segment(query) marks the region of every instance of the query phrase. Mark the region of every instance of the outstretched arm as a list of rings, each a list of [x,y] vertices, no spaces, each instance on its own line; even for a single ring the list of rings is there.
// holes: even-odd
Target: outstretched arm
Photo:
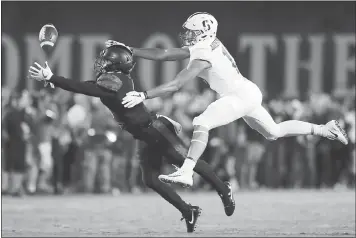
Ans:
[[[182,60],[190,57],[190,53],[188,48],[173,48],[169,49],[149,48],[137,48],[131,47],[134,56],[142,58],[151,60],[164,61],[173,61]]]
[[[36,62],[35,61],[35,66],[31,66],[29,71],[30,73],[30,77],[39,81],[45,82],[49,82],[62,89],[76,93],[80,93],[85,95],[97,97],[108,97],[115,96],[115,93],[104,89],[104,88],[100,87],[94,82],[88,82],[90,81],[85,82],[76,80],[73,80],[55,75],[54,76],[46,61],[45,64],[45,68]]]
[[[121,46],[129,48],[132,52],[134,56],[150,60],[165,61],[173,61],[182,60],[187,58],[190,56],[190,52],[188,48],[187,47],[179,48],[164,49],[154,48],[138,48],[126,46],[126,45],[117,41],[111,40],[109,40],[105,42],[105,47],[110,47],[114,45],[121,45]]]
[[[88,96],[99,97],[109,97],[114,96],[114,93],[109,91],[105,90],[97,85],[95,82],[87,81],[85,82],[77,80],[69,79],[64,77],[54,75],[48,80],[56,86],[63,89],[71,92],[83,94]]]
[[[167,95],[173,93],[177,91],[187,82],[197,77],[201,71],[210,67],[211,67],[211,63],[207,61],[203,60],[193,60],[188,68],[184,69],[177,75],[175,79],[169,82],[152,89],[145,92],[137,93],[139,92],[131,92],[127,93],[122,102],[126,108],[131,108],[141,103],[146,99],[148,99]]]
[[[177,91],[187,82],[197,77],[201,71],[210,67],[212,66],[209,62],[201,60],[193,60],[191,64],[190,64],[188,68],[184,69],[176,76],[174,80],[171,81],[157,87],[150,90],[146,91],[147,96],[146,96],[148,99],[151,98],[159,97],[176,92]]]

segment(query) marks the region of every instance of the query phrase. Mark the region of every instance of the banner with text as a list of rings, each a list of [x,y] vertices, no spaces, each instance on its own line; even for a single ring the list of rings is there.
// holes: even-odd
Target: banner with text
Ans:
[[[199,11],[206,11],[215,16],[219,22],[218,36],[235,59],[240,71],[243,75],[257,84],[266,95],[298,96],[306,92],[342,92],[355,84],[355,2],[143,2],[2,2],[2,86],[34,89],[38,87],[36,82],[26,79],[28,67],[35,61],[43,63],[46,58],[57,74],[77,80],[93,80],[93,63],[97,55],[104,46],[104,42],[109,39],[117,40],[134,47],[156,47],[163,48],[180,47],[178,37],[182,24],[190,14]],[[140,59],[133,73],[140,89],[147,89],[166,81],[172,80],[187,62],[157,62]],[[55,50],[47,59],[38,42],[38,32],[45,23],[53,23],[60,33]],[[199,81],[192,86],[200,87]]]

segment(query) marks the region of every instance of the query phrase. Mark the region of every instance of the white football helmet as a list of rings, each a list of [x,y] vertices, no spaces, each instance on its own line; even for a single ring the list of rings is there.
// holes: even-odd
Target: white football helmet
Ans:
[[[216,36],[218,24],[217,20],[210,14],[205,12],[196,12],[190,16],[182,26],[185,31],[179,34],[182,41],[183,46],[190,46],[194,45],[199,42],[207,40],[215,40]]]

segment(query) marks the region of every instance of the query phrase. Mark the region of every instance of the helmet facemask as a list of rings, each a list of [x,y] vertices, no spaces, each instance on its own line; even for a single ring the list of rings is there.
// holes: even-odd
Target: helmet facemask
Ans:
[[[100,56],[96,58],[94,65],[94,70],[96,78],[98,78],[103,74],[111,71],[110,69],[112,65],[112,62],[106,59],[105,59],[101,56]]]
[[[191,30],[183,26],[183,32],[179,33],[179,37],[181,41],[182,46],[192,46],[196,44],[197,42],[197,37],[202,34],[202,31],[198,30]]]

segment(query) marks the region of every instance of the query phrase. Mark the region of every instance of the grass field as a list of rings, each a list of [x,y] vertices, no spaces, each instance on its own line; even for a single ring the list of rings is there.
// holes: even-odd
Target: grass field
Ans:
[[[293,190],[289,191],[272,191],[240,192],[235,195],[237,205],[235,213],[232,217],[226,217],[219,197],[214,193],[182,193],[182,197],[193,204],[201,206],[203,213],[199,220],[196,232],[192,234],[186,234],[185,221],[180,221],[181,215],[169,204],[153,193],[133,195],[129,194],[117,196],[100,195],[86,196],[70,196],[56,197],[52,196],[15,198],[7,197],[2,197],[2,236],[119,236],[259,236],[344,236],[355,237],[355,191],[326,191]]]

